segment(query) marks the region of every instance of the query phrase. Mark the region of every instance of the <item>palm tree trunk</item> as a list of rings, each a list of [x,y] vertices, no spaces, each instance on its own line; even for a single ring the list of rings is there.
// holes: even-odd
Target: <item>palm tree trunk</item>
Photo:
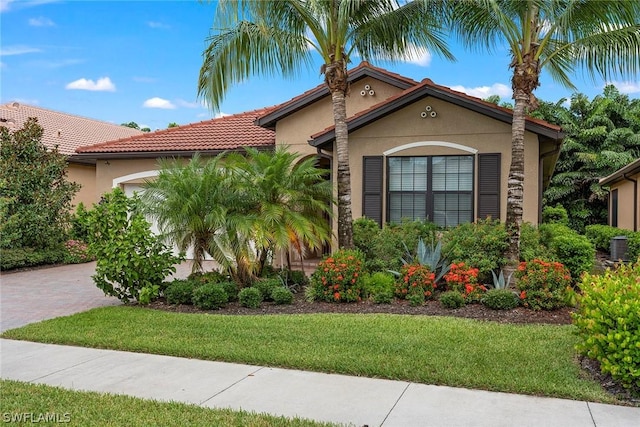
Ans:
[[[346,120],[346,105],[345,92],[342,90],[335,90],[331,92],[335,127],[337,159],[337,180],[338,202],[338,243],[340,248],[350,249],[354,249],[352,221],[353,221],[351,202],[351,187],[349,157],[348,134]]]

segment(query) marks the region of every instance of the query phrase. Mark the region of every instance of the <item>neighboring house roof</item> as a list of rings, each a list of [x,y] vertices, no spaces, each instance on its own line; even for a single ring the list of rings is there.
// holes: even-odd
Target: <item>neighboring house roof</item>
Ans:
[[[87,118],[15,102],[0,105],[0,126],[4,126],[11,130],[17,130],[23,127],[28,118],[33,117],[37,118],[39,124],[44,130],[42,141],[51,150],[57,146],[60,153],[66,155],[71,155],[75,153],[76,149],[83,146],[95,144],[120,138],[124,138],[144,133],[139,130],[115,124]]]
[[[626,166],[618,170],[612,174],[602,179],[600,179],[599,184],[603,186],[607,186],[623,180],[628,176],[634,175],[640,172],[640,157]]]
[[[275,131],[254,125],[256,118],[270,109],[259,109],[191,124],[166,129],[109,142],[78,148],[76,157],[110,158],[174,156],[190,155],[196,152],[219,152],[229,150],[235,150],[245,147],[254,147],[258,148],[271,147],[275,146]]]
[[[274,107],[269,111],[262,115],[256,120],[256,124],[266,128],[275,129],[275,123],[283,118],[300,110],[322,98],[329,95],[329,91],[326,84],[322,83],[314,88],[307,91],[295,97],[288,101]],[[374,67],[366,61],[362,61],[359,65],[348,72],[348,82],[352,83],[367,77],[371,77],[384,82],[401,89],[406,89],[419,84],[414,80],[378,67]]]
[[[347,123],[348,131],[352,132],[380,118],[399,110],[412,103],[427,97],[432,97],[446,101],[510,124],[513,116],[513,110],[505,108],[434,83],[429,79],[425,79],[418,84],[410,88],[348,118]],[[561,127],[536,118],[526,117],[525,129],[558,141],[564,137]],[[316,147],[325,147],[335,139],[335,127],[331,126],[311,136],[310,144]]]

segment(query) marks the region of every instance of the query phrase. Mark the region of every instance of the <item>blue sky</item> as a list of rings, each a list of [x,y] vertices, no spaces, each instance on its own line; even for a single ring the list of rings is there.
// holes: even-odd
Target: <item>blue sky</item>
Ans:
[[[215,5],[192,1],[110,1],[0,0],[1,41],[0,50],[0,103],[15,101],[115,123],[134,121],[153,130],[165,128],[171,122],[183,124],[205,120],[221,113],[230,114],[276,104],[285,101],[323,82],[319,72],[320,61],[310,70],[302,71],[296,79],[284,79],[278,76],[254,78],[231,89],[217,114],[208,110],[196,96],[198,74],[213,18]],[[417,80],[429,78],[435,82],[482,98],[495,93],[508,101],[511,96],[507,53],[503,48],[492,55],[467,52],[453,41],[451,47],[458,60],[452,63],[427,54],[403,63],[378,63],[374,64]],[[541,99],[553,102],[572,94],[543,74],[541,87],[535,93]],[[602,79],[594,82],[579,72],[572,79],[578,90],[591,98],[601,93],[605,83]],[[614,82],[620,90],[635,98],[640,97],[640,77],[623,82]]]

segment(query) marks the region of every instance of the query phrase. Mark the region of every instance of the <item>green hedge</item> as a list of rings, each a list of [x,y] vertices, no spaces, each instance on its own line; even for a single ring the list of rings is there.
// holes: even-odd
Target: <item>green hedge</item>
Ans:
[[[565,265],[569,270],[573,279],[578,280],[582,273],[589,272],[593,269],[595,261],[595,248],[588,238],[579,234],[567,226],[559,223],[550,223],[539,226],[541,241],[551,252],[551,258]]]
[[[587,238],[593,243],[598,250],[608,253],[610,253],[610,247],[611,239],[618,236],[628,236],[628,256],[631,261],[636,260],[640,255],[640,232],[635,232],[606,225],[588,225],[585,232]]]
[[[64,247],[45,250],[38,250],[30,248],[12,249],[0,249],[0,271],[6,271],[21,268],[34,267],[34,266],[64,263],[68,252]]]

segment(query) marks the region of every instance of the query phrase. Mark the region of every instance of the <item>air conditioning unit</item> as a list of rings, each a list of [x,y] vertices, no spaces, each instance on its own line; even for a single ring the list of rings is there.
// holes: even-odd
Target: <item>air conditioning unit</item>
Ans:
[[[610,245],[610,253],[612,261],[619,261],[628,262],[628,240],[627,236],[617,236],[612,238]]]

